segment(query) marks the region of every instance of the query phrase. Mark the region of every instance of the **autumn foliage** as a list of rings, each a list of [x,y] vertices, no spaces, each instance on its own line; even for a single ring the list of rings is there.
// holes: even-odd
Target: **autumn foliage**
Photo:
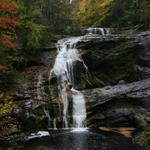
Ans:
[[[16,4],[13,2],[7,2],[6,4],[5,0],[0,0],[0,9],[4,9],[2,10],[6,11],[10,13],[16,9]]]
[[[14,13],[16,9],[16,5],[15,2],[9,2],[5,0],[0,0],[0,11],[2,15],[1,17],[0,15],[0,44],[1,44],[6,47],[16,49],[14,48],[18,48],[18,46],[14,41],[14,37],[16,34],[16,29],[18,25],[19,27],[19,24],[17,20],[14,16]]]

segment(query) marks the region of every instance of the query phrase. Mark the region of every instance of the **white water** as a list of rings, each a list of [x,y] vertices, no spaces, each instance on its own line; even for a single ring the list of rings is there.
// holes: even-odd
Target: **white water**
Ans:
[[[53,127],[56,131],[57,128],[56,123],[56,118],[54,118],[53,121]]]
[[[77,49],[76,48],[77,43],[80,41],[85,40],[87,35],[84,36],[67,38],[58,41],[57,46],[57,54],[58,52],[52,71],[51,70],[49,79],[51,79],[51,78],[54,73],[57,77],[58,86],[59,92],[59,98],[62,99],[63,103],[63,116],[64,128],[68,128],[69,127],[68,122],[68,108],[69,104],[68,99],[68,91],[71,91],[72,95],[73,103],[73,125],[70,127],[81,129],[85,127],[86,111],[84,95],[79,91],[74,88],[76,88],[76,84],[75,69],[77,73],[76,67],[76,63],[79,61],[82,62],[84,68],[88,71],[88,68],[80,57],[80,56]],[[88,34],[97,34],[100,36],[110,35],[111,33],[111,29],[109,28],[89,28],[86,30]],[[72,85],[72,89],[68,89],[68,88],[70,84]],[[56,122],[54,119],[54,126],[56,129]]]
[[[110,35],[111,33],[111,28],[90,28],[86,29],[86,32],[89,34],[99,34],[103,36],[106,35]]]
[[[74,0],[70,0],[70,4],[72,4],[72,1]]]
[[[71,92],[72,90],[73,102],[73,126],[74,128],[78,128],[85,127],[85,122],[84,122],[86,118],[86,111],[85,104],[84,95],[80,92],[72,88]]]
[[[50,135],[49,132],[45,131],[40,131],[37,133],[31,133],[30,136],[27,137],[27,141],[28,140],[39,137],[49,136]]]
[[[80,57],[76,48],[76,44],[83,38],[81,37],[71,37],[73,38],[68,38],[58,41],[57,46],[58,52],[53,69],[54,74],[57,76],[58,86],[60,97],[63,101],[63,115],[64,127],[67,128],[68,128],[68,117],[67,119],[68,113],[68,99],[67,90],[68,84],[71,84],[75,89],[75,80],[74,71],[76,66],[76,62],[79,61],[83,62],[83,61]],[[84,97],[82,93],[72,88],[73,89],[69,91],[72,91],[73,105],[73,127],[78,128],[85,127],[84,124],[86,118],[86,114],[85,103]]]

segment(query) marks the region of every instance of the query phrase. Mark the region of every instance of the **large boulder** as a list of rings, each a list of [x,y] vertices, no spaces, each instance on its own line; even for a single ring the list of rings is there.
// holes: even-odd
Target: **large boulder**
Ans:
[[[144,80],[127,84],[123,84],[114,86],[109,86],[102,88],[100,88],[85,90],[83,92],[86,98],[87,104],[88,113],[88,117],[87,122],[89,126],[97,127],[102,126],[111,126],[109,127],[118,126],[127,126],[138,127],[136,128],[142,127],[141,120],[141,116],[143,116],[147,121],[149,120],[150,110],[150,100],[149,102],[150,94],[150,79],[145,79],[147,80]]]
[[[79,87],[82,88],[89,88],[100,87],[108,85],[112,85],[116,84],[121,80],[123,80],[128,83],[131,82],[141,79],[141,74],[148,74],[149,70],[148,66],[143,65],[141,62],[142,61],[148,64],[149,55],[149,50],[148,46],[150,33],[148,32],[141,32],[143,33],[125,34],[115,34],[102,36],[96,35],[85,35],[85,36],[77,45],[77,47],[84,61],[88,68],[89,73],[88,76],[89,80],[87,80],[86,75],[82,76],[78,82],[79,82]],[[138,68],[143,67],[140,69]]]

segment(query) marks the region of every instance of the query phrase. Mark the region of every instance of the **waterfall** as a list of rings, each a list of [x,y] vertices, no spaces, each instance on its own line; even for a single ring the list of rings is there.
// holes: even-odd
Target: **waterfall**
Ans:
[[[63,102],[63,127],[66,128],[70,127],[77,128],[84,128],[85,126],[86,112],[85,101],[84,96],[80,91],[76,90],[77,83],[76,79],[77,67],[76,69],[77,62],[82,62],[84,68],[88,73],[88,69],[84,62],[80,56],[76,47],[77,43],[81,41],[87,40],[88,35],[84,35],[86,36],[74,37],[73,37],[62,39],[57,42],[57,54],[53,68],[50,73],[49,79],[51,80],[52,76],[55,74],[57,78],[57,81],[59,93],[59,97]],[[109,28],[88,28],[86,30],[88,34],[96,34],[99,36],[106,36],[111,34],[111,29]],[[70,125],[70,118],[68,110],[70,103],[68,97],[68,93],[71,92],[73,105],[73,114],[71,117],[73,121],[72,125]],[[55,129],[56,127],[56,119],[54,119],[53,122]]]
[[[73,0],[70,0],[70,4],[72,4]]]
[[[58,53],[56,58],[55,63],[52,70],[53,70],[53,72],[57,77],[58,86],[60,98],[62,99],[63,103],[63,117],[64,127],[66,128],[70,127],[68,125],[68,93],[67,95],[68,90],[71,91],[72,95],[73,103],[73,127],[76,128],[81,128],[85,127],[86,112],[84,96],[83,95],[80,91],[75,90],[76,82],[75,76],[74,72],[76,68],[76,62],[78,61],[83,62],[83,61],[80,57],[76,48],[76,44],[83,38],[81,37],[71,37],[73,38],[68,38],[61,40],[58,41],[57,46],[57,51]],[[85,64],[84,65],[86,68]]]
[[[106,35],[110,35],[112,31],[112,29],[110,28],[95,28],[89,27],[91,28],[87,28],[86,31],[85,29],[86,33],[91,34],[99,34],[103,36]]]
[[[80,92],[74,89],[72,89],[73,103],[73,127],[78,128],[85,127],[85,122],[84,122],[86,118],[86,111],[85,104],[84,95]]]

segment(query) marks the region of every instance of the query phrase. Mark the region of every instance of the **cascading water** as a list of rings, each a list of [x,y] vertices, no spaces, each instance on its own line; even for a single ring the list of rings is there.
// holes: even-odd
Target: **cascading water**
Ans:
[[[69,0],[69,3],[72,4],[73,2],[73,0]]]
[[[76,78],[76,71],[77,73],[76,66],[77,62],[82,62],[82,65],[87,72],[88,68],[80,57],[80,56],[77,49],[76,48],[77,42],[87,40],[88,35],[85,35],[85,36],[66,38],[58,41],[57,46],[57,53],[58,53],[52,70],[51,71],[49,79],[51,79],[54,73],[57,77],[58,87],[59,93],[59,97],[63,102],[63,127],[66,128],[70,127],[77,128],[84,128],[85,126],[86,113],[85,102],[84,96],[80,91],[76,90],[77,83]],[[86,31],[91,34],[97,34],[101,36],[106,36],[111,34],[111,29],[109,28],[88,28]],[[73,106],[73,117],[72,115],[73,121],[72,125],[71,126],[68,117],[69,116],[68,112],[69,104],[68,95],[68,91],[70,91],[72,96]],[[56,120],[54,120],[55,124],[55,129],[57,125]]]
[[[103,36],[106,35],[110,35],[112,31],[112,29],[110,28],[87,28],[86,31],[86,33],[91,34],[99,34]]]
[[[81,128],[85,127],[86,111],[85,106],[85,102],[83,94],[75,89],[76,83],[75,76],[74,72],[76,68],[76,62],[78,61],[82,62],[83,61],[80,57],[78,53],[78,50],[75,48],[77,43],[83,38],[81,37],[71,37],[73,38],[69,38],[58,41],[57,45],[58,53],[52,72],[57,76],[58,86],[60,97],[63,101],[63,115],[64,127],[66,128],[70,127],[68,125],[68,117],[67,119],[68,113],[68,99],[67,88],[70,84],[71,86],[69,90],[70,90],[72,94],[73,104],[73,127],[76,128]]]
[[[86,111],[85,104],[84,95],[80,92],[78,90],[72,89],[73,103],[73,126],[74,128],[78,128],[85,127],[85,122],[84,122],[86,118]]]

